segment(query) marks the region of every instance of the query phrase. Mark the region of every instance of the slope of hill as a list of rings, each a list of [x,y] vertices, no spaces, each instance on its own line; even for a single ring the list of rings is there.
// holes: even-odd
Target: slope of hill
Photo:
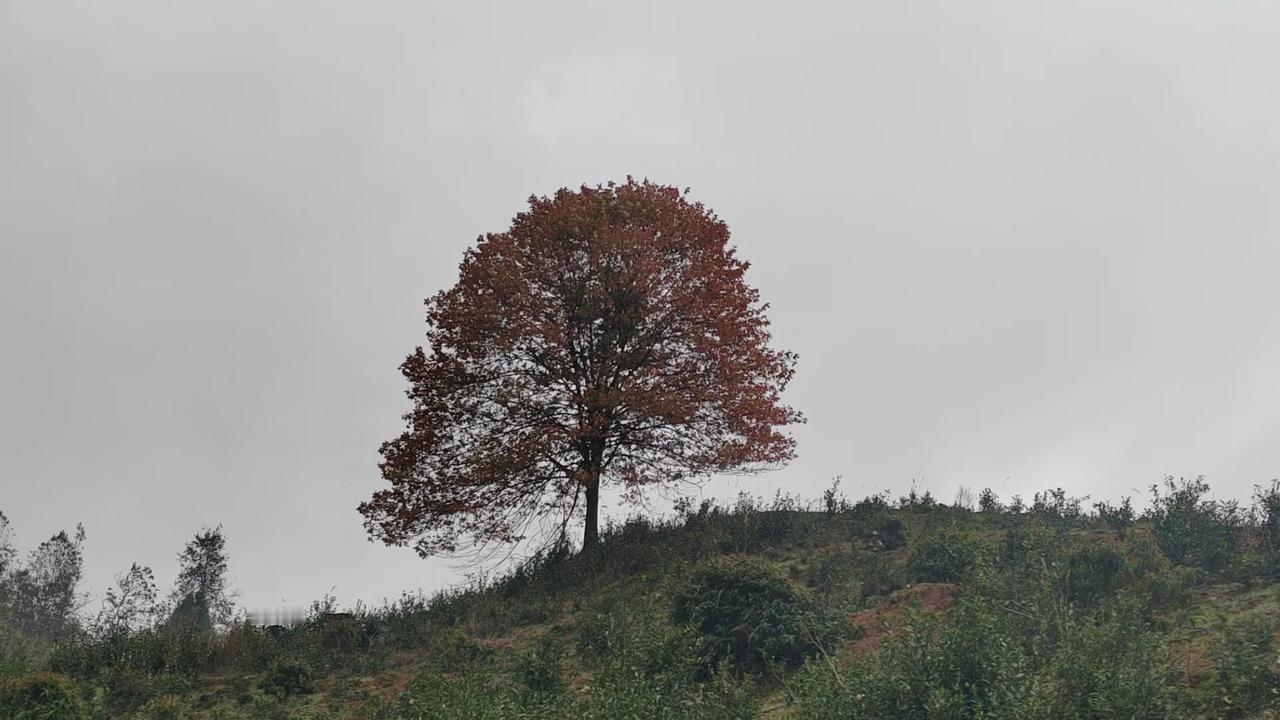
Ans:
[[[38,674],[10,675],[0,691],[0,709],[66,706],[41,717],[164,718],[833,718],[1263,718],[1280,709],[1276,635],[1280,627],[1280,508],[1275,487],[1260,493],[1252,510],[1207,499],[1203,484],[1167,482],[1143,517],[1103,503],[1088,511],[1058,490],[1007,507],[985,494],[978,510],[942,505],[915,493],[893,504],[878,496],[850,504],[832,492],[810,508],[784,495],[766,503],[743,497],[733,507],[683,506],[676,518],[658,522],[637,519],[609,529],[597,554],[586,556],[561,548],[536,556],[495,582],[427,598],[407,597],[381,608],[337,612],[332,603],[318,602],[305,623],[293,629],[237,626],[219,637],[187,636],[156,628],[109,640],[86,638],[56,647]]]

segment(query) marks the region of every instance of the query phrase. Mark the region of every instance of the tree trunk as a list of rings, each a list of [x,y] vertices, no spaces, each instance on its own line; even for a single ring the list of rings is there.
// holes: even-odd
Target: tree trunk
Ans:
[[[598,478],[586,486],[586,512],[583,551],[594,550],[598,545],[598,517],[599,495],[599,482]]]

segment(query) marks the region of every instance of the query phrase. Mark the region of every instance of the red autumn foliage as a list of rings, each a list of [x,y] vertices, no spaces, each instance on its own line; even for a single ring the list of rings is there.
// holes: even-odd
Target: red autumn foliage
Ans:
[[[382,445],[382,475],[391,484],[359,507],[370,535],[391,545],[413,545],[422,556],[456,550],[461,542],[520,541],[534,520],[554,518],[564,524],[585,512],[585,546],[595,545],[600,483],[617,483],[635,498],[648,485],[697,480],[719,471],[753,472],[791,459],[795,441],[780,429],[803,418],[779,399],[793,372],[795,354],[770,348],[766,308],[743,279],[748,265],[736,257],[726,225],[701,204],[688,202],[677,189],[629,179],[625,184],[560,190],[551,198],[533,196],[507,232],[483,236],[463,257],[458,283],[427,301],[427,351],[419,346],[401,365],[412,404],[404,434]]]

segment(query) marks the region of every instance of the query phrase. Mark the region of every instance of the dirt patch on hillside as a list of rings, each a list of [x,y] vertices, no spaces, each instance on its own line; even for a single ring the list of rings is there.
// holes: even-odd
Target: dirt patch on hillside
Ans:
[[[362,684],[366,690],[379,695],[388,700],[396,699],[405,692],[414,678],[412,673],[388,671],[366,679]]]
[[[862,633],[859,639],[846,645],[839,654],[843,665],[853,660],[876,652],[885,639],[894,633],[892,618],[904,609],[913,607],[926,614],[946,614],[954,605],[960,591],[959,586],[948,583],[919,583],[893,593],[883,605],[850,614],[848,621]]]

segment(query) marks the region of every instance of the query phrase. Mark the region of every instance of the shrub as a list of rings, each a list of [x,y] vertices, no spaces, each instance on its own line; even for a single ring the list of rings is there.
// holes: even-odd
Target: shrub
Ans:
[[[40,672],[13,677],[0,681],[0,716],[12,720],[82,720],[87,717],[87,711],[72,681],[64,676],[46,672]]]
[[[1085,515],[1082,506],[1087,497],[1068,497],[1062,487],[1035,493],[1029,512],[1032,516],[1053,521],[1072,521],[1081,519]]]
[[[1125,497],[1119,505],[1114,505],[1104,502],[1096,502],[1094,506],[1098,518],[1104,526],[1115,532],[1118,538],[1123,540],[1128,529],[1132,524],[1135,518],[1135,513],[1132,506],[1131,498]]]
[[[838,551],[821,555],[814,559],[807,567],[805,571],[805,581],[807,585],[822,594],[828,595],[847,585],[852,581],[855,571],[855,558],[852,552],[846,551]]]
[[[883,493],[867,496],[853,505],[852,509],[855,513],[878,512],[892,510],[892,505],[888,499],[887,491]]]
[[[734,680],[721,668],[707,681],[699,681],[697,677],[706,675],[704,660],[700,655],[701,639],[689,628],[674,628],[653,618],[612,615],[598,617],[583,628],[578,644],[594,662],[593,682],[586,700],[574,709],[581,717],[605,720],[616,718],[641,718],[659,720],[743,720],[756,717],[750,686]]]
[[[1067,539],[1060,527],[1041,521],[1035,521],[1010,528],[1001,536],[997,556],[997,563],[1002,569],[1039,574],[1048,562],[1063,555]]]
[[[821,506],[824,513],[828,515],[833,515],[847,508],[848,504],[846,499],[839,493],[839,487],[841,478],[837,477],[833,481],[831,486],[822,492]]]
[[[113,669],[104,675],[103,679],[106,690],[106,698],[112,707],[118,710],[132,710],[144,704],[154,696],[155,692],[151,678],[143,672],[127,667]]]
[[[1175,711],[1187,704],[1177,697],[1175,688],[1170,682],[1169,662],[1160,639],[1143,619],[1136,605],[1124,602],[1112,610],[1085,618],[1069,614],[1061,639],[1036,681],[1030,705],[1036,709],[1035,718],[1132,718],[1136,720],[1161,720],[1177,716]]]
[[[457,673],[466,672],[490,661],[493,652],[488,648],[469,639],[465,633],[456,628],[439,629],[426,644],[429,651],[426,657],[436,670],[446,673]]]
[[[615,651],[626,629],[617,615],[613,613],[600,613],[590,617],[580,625],[575,635],[574,642],[577,652],[581,655],[592,657],[607,657]]]
[[[977,718],[1022,717],[1014,712],[1027,694],[1024,679],[1027,661],[1009,617],[983,604],[963,603],[951,623],[943,623],[938,617],[920,615],[910,612],[879,653],[854,664],[845,672],[837,674],[823,662],[813,662],[799,674],[791,688],[801,718]]]
[[[877,541],[881,549],[887,551],[896,550],[906,544],[906,529],[904,523],[898,518],[888,512],[884,512],[877,515],[869,524],[871,536]]]
[[[980,546],[976,541],[966,536],[952,532],[942,532],[931,536],[914,546],[909,554],[907,562],[907,571],[912,580],[924,582],[955,582],[964,579],[974,568],[980,558]]]
[[[597,684],[579,712],[580,716],[594,720],[612,720],[619,718],[653,720],[748,720],[757,717],[757,706],[748,684],[739,682],[726,671],[720,671],[707,682],[697,682],[672,673],[639,676],[629,673],[619,663],[611,663],[597,675]]]
[[[280,641],[274,638],[263,628],[246,623],[234,624],[220,642],[215,653],[214,663],[222,667],[232,667],[251,672],[260,672],[269,668],[280,649]]]
[[[510,694],[499,687],[495,687],[488,676],[482,673],[469,673],[450,678],[429,670],[416,678],[397,702],[396,712],[388,716],[400,720],[453,720],[460,717],[469,720],[500,720],[508,718],[529,716],[522,712],[519,704]]]
[[[990,601],[971,597],[961,602],[948,622],[934,616],[909,615],[876,655],[858,661],[840,674],[824,663],[812,662],[788,685],[800,718],[864,717],[871,718],[944,718],[948,720],[989,720],[996,717],[1038,720],[1124,718],[1154,720],[1175,716],[1180,705],[1175,689],[1168,681],[1168,666],[1158,639],[1131,608],[1085,620],[1071,613],[1060,616],[1057,638],[1037,634],[1038,620],[1009,613]]]
[[[0,595],[0,677],[27,673],[43,666],[50,650],[49,643],[26,634],[10,624],[3,612],[3,597]]]
[[[1147,516],[1152,520],[1152,530],[1162,551],[1175,564],[1195,565],[1211,572],[1219,570],[1227,565],[1236,547],[1235,527],[1240,521],[1238,508],[1233,504],[1203,499],[1210,489],[1203,478],[1177,481],[1170,477],[1164,481],[1164,492],[1157,486],[1151,486],[1153,502]]]
[[[997,494],[990,488],[984,488],[979,495],[978,508],[980,512],[989,514],[1001,512],[1004,508],[999,501]]]
[[[260,686],[263,691],[271,695],[279,697],[289,697],[313,692],[315,687],[312,671],[304,665],[291,661],[280,661],[273,665],[262,679]]]
[[[735,671],[762,672],[775,663],[792,668],[819,649],[819,644],[835,635],[836,625],[819,614],[808,596],[795,589],[772,566],[757,560],[739,557],[727,557],[708,563],[696,571],[687,586],[675,595],[673,602],[673,618],[678,623],[696,628],[703,638],[701,656],[705,673],[726,660]]]
[[[879,596],[887,596],[899,589],[905,584],[900,567],[884,554],[880,553],[869,552],[860,556],[857,574],[860,599],[865,601],[869,598]]]
[[[182,720],[188,716],[180,697],[176,695],[163,695],[154,699],[145,705],[139,713],[141,720]]]
[[[248,712],[247,716],[256,720],[294,720],[282,698],[274,696],[261,696],[252,698],[247,708]]]
[[[907,495],[899,498],[898,504],[899,508],[915,512],[927,512],[938,506],[931,493],[927,490],[922,493],[918,493],[914,485]]]
[[[354,655],[369,648],[372,632],[361,617],[352,612],[327,612],[314,618],[308,623],[307,632],[314,638],[325,661],[333,665],[344,666],[349,664]]]
[[[1258,618],[1250,618],[1226,627],[1209,649],[1214,664],[1209,680],[1201,690],[1202,702],[1207,709],[1215,710],[1220,717],[1229,718],[1257,717],[1263,709],[1280,710],[1280,669],[1277,665],[1274,637],[1276,629],[1275,622]]]
[[[1267,487],[1255,487],[1253,512],[1260,531],[1261,542],[1268,556],[1269,568],[1272,575],[1280,575],[1280,480],[1275,480]]]
[[[805,570],[805,581],[808,586],[838,605],[841,600],[853,599],[862,600],[875,596],[886,596],[903,586],[903,579],[898,568],[885,553],[853,549],[824,554],[815,559]]]
[[[564,688],[563,653],[559,644],[552,637],[544,635],[540,637],[516,657],[514,670],[516,678],[527,692],[537,696],[558,695]]]
[[[1072,602],[1080,605],[1091,606],[1098,604],[1102,599],[1115,593],[1123,583],[1123,572],[1126,568],[1124,557],[1113,547],[1092,545],[1077,550],[1068,556],[1066,564],[1067,571],[1066,582],[1068,598]]]

